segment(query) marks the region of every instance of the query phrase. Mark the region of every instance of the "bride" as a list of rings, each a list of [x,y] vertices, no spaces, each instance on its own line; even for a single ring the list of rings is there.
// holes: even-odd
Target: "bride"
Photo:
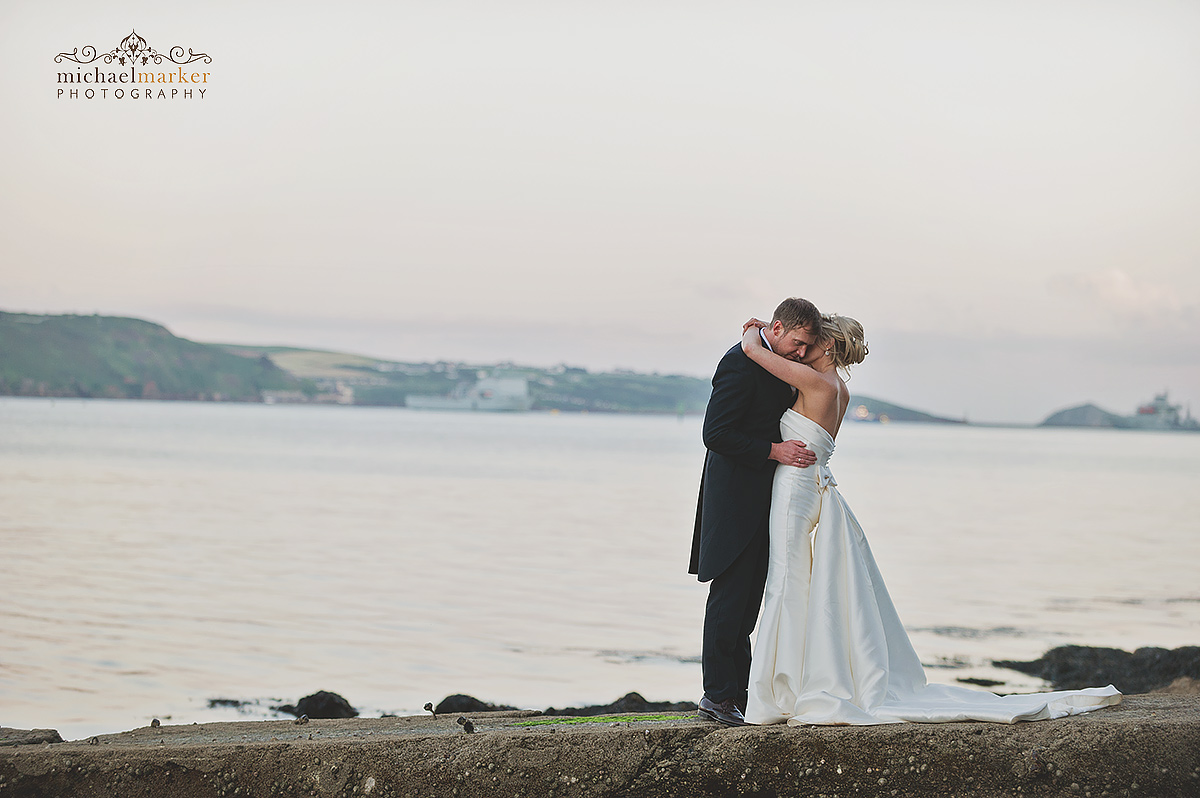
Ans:
[[[851,395],[838,371],[863,361],[868,351],[861,324],[850,317],[825,314],[821,338],[798,363],[780,356],[763,347],[756,318],[747,323],[742,346],[747,355],[770,373],[798,389],[797,399],[780,420],[782,439],[802,439],[817,457],[815,466],[804,469],[780,465],[775,471],[770,514],[769,562],[763,609],[752,657],[746,721],[759,724],[870,724],[974,720],[1009,723],[1060,717],[1118,703],[1122,696],[1113,686],[1005,697],[961,687],[925,683],[924,671],[890,599],[860,525],[841,496],[828,464]]]

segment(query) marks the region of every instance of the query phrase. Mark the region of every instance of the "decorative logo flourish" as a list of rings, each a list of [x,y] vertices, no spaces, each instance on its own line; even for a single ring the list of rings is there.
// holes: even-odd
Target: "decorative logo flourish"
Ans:
[[[106,53],[98,54],[96,48],[90,45],[74,49],[69,53],[60,53],[53,59],[57,64],[67,60],[81,64],[88,64],[100,59],[108,65],[115,61],[122,66],[131,65],[147,65],[152,61],[156,64],[162,64],[165,59],[176,64],[186,64],[201,60],[205,63],[211,63],[211,57],[203,53],[195,53],[190,47],[185,52],[182,46],[174,46],[164,55],[148,45],[144,38],[133,31],[121,41],[118,46]]]

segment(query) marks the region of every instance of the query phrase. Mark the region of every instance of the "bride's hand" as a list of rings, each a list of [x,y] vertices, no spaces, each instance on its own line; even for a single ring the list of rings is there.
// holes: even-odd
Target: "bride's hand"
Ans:
[[[764,328],[768,326],[767,323],[753,317],[743,324],[743,334],[752,327],[757,328]]]
[[[761,342],[760,328],[751,323],[747,323],[744,327],[742,343],[741,344],[743,351],[749,356],[752,350],[762,345]]]

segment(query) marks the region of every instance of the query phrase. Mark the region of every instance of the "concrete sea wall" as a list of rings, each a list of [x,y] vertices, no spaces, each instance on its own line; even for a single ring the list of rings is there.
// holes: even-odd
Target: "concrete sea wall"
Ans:
[[[478,796],[640,797],[675,796],[1081,796],[1200,796],[1200,697],[1141,695],[1127,697],[1121,705],[1076,717],[1010,726],[980,723],[910,724],[869,727],[723,727],[688,716],[633,714],[614,720],[551,718],[531,712],[475,713],[467,716],[475,730],[468,734],[455,716],[293,721],[263,721],[151,727],[81,741],[50,743],[6,729],[0,745],[0,796],[157,797],[288,796],[292,795],[472,798]]]

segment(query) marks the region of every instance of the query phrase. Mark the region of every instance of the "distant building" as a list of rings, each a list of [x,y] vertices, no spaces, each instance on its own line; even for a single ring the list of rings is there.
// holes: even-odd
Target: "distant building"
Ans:
[[[527,380],[523,378],[482,378],[469,387],[462,387],[449,397],[408,395],[405,406],[418,409],[499,412],[524,412],[529,410],[532,404]]]
[[[342,381],[335,381],[333,385],[320,392],[314,397],[313,401],[324,404],[338,404],[349,405],[354,404],[354,388]]]
[[[299,390],[263,390],[261,393],[262,401],[267,404],[298,403],[305,403],[309,401],[309,397]]]

